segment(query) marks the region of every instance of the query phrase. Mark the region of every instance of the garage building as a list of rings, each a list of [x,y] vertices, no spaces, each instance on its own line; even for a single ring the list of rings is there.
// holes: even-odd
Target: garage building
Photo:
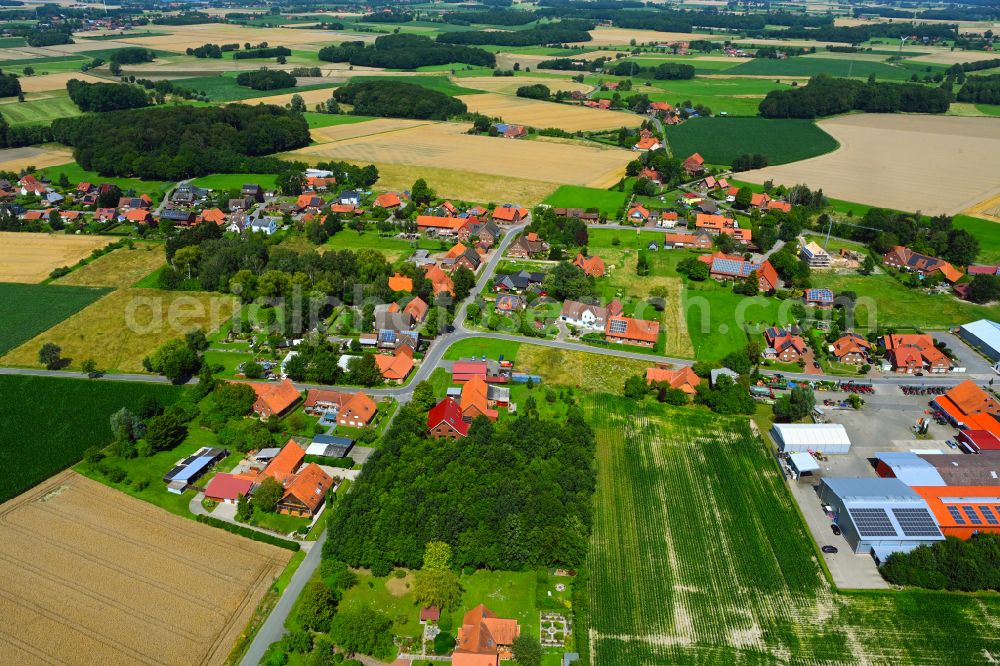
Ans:
[[[825,454],[848,454],[851,443],[849,437],[843,425],[834,423],[824,423],[820,424],[776,424],[772,427],[771,434],[780,451],[788,453],[805,452],[817,452]]]
[[[1000,360],[1000,323],[990,320],[982,319],[960,326],[959,335],[971,346],[976,349],[996,363]]]
[[[945,540],[925,500],[903,482],[894,478],[826,478],[817,490],[822,501],[832,507],[834,520],[842,528],[843,535],[856,553],[873,553],[878,561],[883,562],[892,552],[906,552],[919,546]]]

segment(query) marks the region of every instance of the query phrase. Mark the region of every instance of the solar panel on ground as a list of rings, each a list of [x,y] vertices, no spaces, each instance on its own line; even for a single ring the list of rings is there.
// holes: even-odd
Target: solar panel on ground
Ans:
[[[996,525],[1000,524],[1000,523],[989,505],[980,505],[979,508],[987,523],[991,525]]]
[[[885,510],[881,508],[857,508],[849,510],[850,515],[858,529],[859,534],[863,537],[894,537],[898,535],[889,518]]]
[[[962,509],[968,518],[970,522],[974,525],[982,525],[982,520],[979,516],[975,511],[974,507],[970,505],[963,505]]]
[[[892,508],[893,514],[903,531],[904,535],[913,537],[920,536],[938,536],[940,532],[932,516],[926,509],[918,508]]]
[[[946,506],[952,518],[955,520],[956,524],[963,525],[967,523],[955,506]]]

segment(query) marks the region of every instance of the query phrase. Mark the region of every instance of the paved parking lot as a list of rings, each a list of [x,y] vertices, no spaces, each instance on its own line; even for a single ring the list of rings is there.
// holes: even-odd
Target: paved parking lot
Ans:
[[[968,345],[958,336],[947,332],[932,332],[935,339],[945,343],[950,348],[959,367],[966,367],[966,374],[975,375],[985,375],[991,377],[995,375],[991,363]]]

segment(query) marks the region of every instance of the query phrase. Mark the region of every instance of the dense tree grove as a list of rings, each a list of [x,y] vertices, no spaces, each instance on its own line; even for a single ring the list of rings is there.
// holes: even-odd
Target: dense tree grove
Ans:
[[[482,417],[473,423],[468,437],[459,441],[426,437],[426,414],[412,404],[402,407],[380,447],[368,462],[364,473],[340,503],[330,521],[330,530],[341,537],[326,541],[323,556],[339,559],[353,566],[371,567],[377,575],[384,575],[394,565],[420,567],[427,542],[442,541],[451,545],[454,565],[513,570],[550,565],[576,566],[583,562],[591,523],[591,499],[595,488],[594,437],[580,410],[572,405],[564,422],[547,421],[525,416],[496,425]]]
[[[480,24],[485,25],[494,25],[513,26],[524,25],[537,19],[536,15],[530,11],[495,9],[488,10],[453,12],[446,13],[442,16],[445,22],[460,25]]]
[[[407,34],[395,34],[378,37],[371,47],[360,41],[351,41],[324,47],[318,53],[318,59],[331,62],[348,62],[353,65],[399,69],[414,69],[421,66],[461,63],[485,67],[494,67],[496,63],[495,55],[482,49],[436,42],[427,37]]]
[[[186,53],[197,58],[207,58],[222,59],[222,48],[216,44],[206,44],[199,47],[186,49]]]
[[[152,50],[140,47],[126,47],[114,51],[109,58],[110,62],[120,65],[131,64],[139,64],[147,62],[151,62],[155,59],[155,55]]]
[[[523,46],[554,44],[572,42],[584,42],[593,40],[588,30],[593,30],[596,24],[592,21],[564,20],[522,30],[508,31],[468,31],[448,32],[438,35],[437,41],[442,43],[476,45]]]
[[[415,84],[397,81],[370,80],[351,83],[336,89],[333,95],[337,102],[353,105],[355,114],[387,117],[444,120],[451,116],[464,113],[468,110],[463,102],[440,92]]]
[[[149,104],[146,93],[142,88],[128,84],[102,83],[90,83],[75,79],[70,79],[67,83],[67,91],[71,100],[84,112],[102,112],[145,107]]]
[[[641,76],[648,77],[658,80],[683,80],[695,78],[695,69],[692,65],[680,63],[664,63],[655,67],[643,67],[636,65],[634,61],[622,60],[605,69],[610,74],[620,76]]]
[[[768,118],[813,118],[837,114],[855,110],[877,113],[909,112],[918,113],[945,113],[950,105],[950,94],[944,89],[912,83],[890,83],[866,82],[820,75],[812,78],[806,86],[791,89],[770,91],[760,104],[759,111],[762,116]]]
[[[18,97],[22,92],[22,90],[19,79],[15,74],[4,74],[0,69],[0,97]]]
[[[281,46],[275,47],[259,47],[241,51],[233,52],[233,60],[246,59],[259,59],[283,56],[290,56],[292,53],[288,47]]]
[[[242,72],[237,76],[236,81],[238,85],[249,87],[256,90],[274,90],[278,89],[291,88],[296,85],[296,78],[290,74],[281,70],[274,70],[263,68],[256,71]]]
[[[550,89],[545,84],[532,84],[534,85],[521,86],[516,91],[516,96],[533,99],[546,100],[550,97]]]
[[[70,44],[74,43],[70,33],[59,30],[41,30],[37,31],[33,31],[24,36],[27,45],[33,47],[43,47],[57,45]]]
[[[105,176],[134,176],[151,180],[175,180],[214,173],[273,173],[287,168],[287,164],[277,159],[261,156],[302,147],[310,142],[308,126],[304,118],[299,114],[271,105],[229,105],[225,107],[197,107],[183,106],[109,112],[99,115],[58,119],[52,122],[53,139],[74,148],[74,158],[83,168],[96,171]]]
[[[965,541],[949,536],[945,541],[919,547],[909,552],[892,554],[881,568],[882,576],[891,583],[898,585],[907,585],[932,589],[959,590],[963,591],[1000,590],[1000,534],[980,533]]]
[[[972,76],[967,79],[965,83],[959,91],[956,99],[960,102],[969,102],[991,104],[1000,104],[1000,75],[996,74],[986,76]]]

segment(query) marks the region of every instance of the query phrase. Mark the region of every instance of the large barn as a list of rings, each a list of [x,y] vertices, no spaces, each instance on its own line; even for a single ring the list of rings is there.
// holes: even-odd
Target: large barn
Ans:
[[[959,335],[971,346],[977,349],[995,363],[1000,362],[1000,323],[990,320],[982,319],[960,326]]]
[[[843,425],[834,423],[825,423],[821,424],[776,424],[772,427],[771,434],[780,451],[787,453],[806,452],[818,452],[826,454],[848,454],[851,444],[849,437]]]

